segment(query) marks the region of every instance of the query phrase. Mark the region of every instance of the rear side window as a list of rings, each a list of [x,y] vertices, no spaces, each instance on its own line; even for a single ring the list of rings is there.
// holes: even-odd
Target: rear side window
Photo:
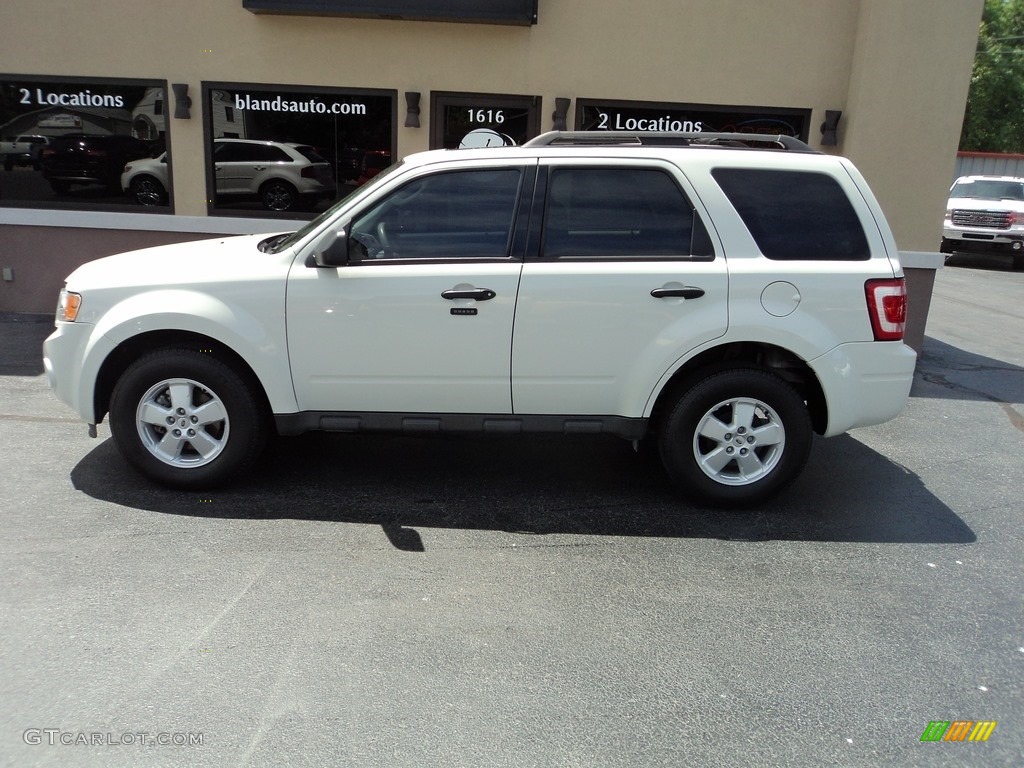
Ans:
[[[716,168],[712,174],[740,216],[764,256],[774,260],[866,260],[870,258],[870,249],[859,219],[844,191],[833,177],[822,173],[757,169]]]
[[[543,241],[543,257],[565,260],[714,258],[708,235],[687,198],[669,175],[659,170],[628,168],[561,168],[552,170],[548,188]]]

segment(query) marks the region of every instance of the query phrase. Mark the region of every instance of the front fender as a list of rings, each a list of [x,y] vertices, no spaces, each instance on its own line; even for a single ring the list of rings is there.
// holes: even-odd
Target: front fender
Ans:
[[[170,331],[195,333],[211,338],[229,348],[247,363],[262,385],[274,413],[296,412],[297,408],[287,361],[283,294],[277,299],[247,297],[249,303],[257,302],[259,306],[248,306],[200,291],[180,289],[157,289],[136,294],[117,303],[98,318],[82,361],[82,382],[94,386],[99,370],[111,352],[120,345],[142,334]],[[82,398],[83,403],[92,402],[91,398]]]

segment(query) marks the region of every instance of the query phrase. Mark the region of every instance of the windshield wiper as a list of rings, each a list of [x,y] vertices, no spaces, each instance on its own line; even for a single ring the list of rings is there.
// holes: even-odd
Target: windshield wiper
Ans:
[[[258,244],[258,249],[262,252],[266,252],[271,251],[284,240],[292,235],[294,233],[288,232],[265,239]]]

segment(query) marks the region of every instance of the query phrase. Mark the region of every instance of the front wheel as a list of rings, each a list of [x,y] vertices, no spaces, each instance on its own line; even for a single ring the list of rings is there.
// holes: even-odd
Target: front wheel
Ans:
[[[251,384],[230,365],[208,352],[185,349],[164,349],[148,354],[129,366],[116,385],[110,402],[110,424],[115,443],[126,460],[144,475],[165,486],[186,489],[203,489],[223,484],[253,462],[262,450],[267,434],[265,415]]]
[[[660,454],[671,479],[689,496],[700,503],[720,507],[755,505],[771,497],[800,474],[809,454],[812,430],[806,405],[794,389],[775,375],[759,369],[734,369],[708,376],[683,394],[669,411],[660,435]]]

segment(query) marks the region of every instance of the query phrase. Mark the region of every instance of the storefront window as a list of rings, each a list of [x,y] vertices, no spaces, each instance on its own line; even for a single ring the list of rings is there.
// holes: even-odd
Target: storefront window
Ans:
[[[246,216],[258,211],[266,215],[310,216],[323,210],[391,164],[396,150],[396,91],[204,83],[209,199],[210,213]]]
[[[789,135],[807,142],[811,110],[804,109],[655,103],[586,99],[577,99],[576,127],[580,130],[698,132],[733,132]]]
[[[95,78],[0,75],[0,156],[4,168],[0,175],[0,205],[40,208],[62,208],[170,212],[170,166],[167,152],[166,83],[159,81],[119,80]]]
[[[512,145],[519,145],[539,134],[541,98],[532,96],[488,94],[446,93],[435,92],[431,94],[431,148],[449,148]]]

